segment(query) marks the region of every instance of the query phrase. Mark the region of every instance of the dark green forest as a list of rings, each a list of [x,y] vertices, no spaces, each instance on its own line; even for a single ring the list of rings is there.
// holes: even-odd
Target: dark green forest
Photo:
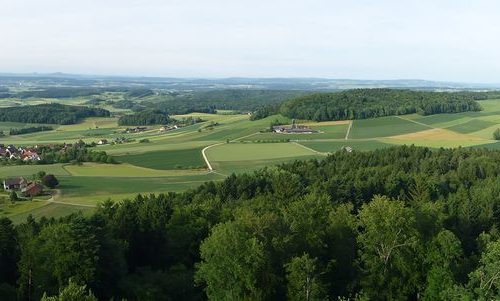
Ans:
[[[158,110],[146,110],[132,114],[121,116],[118,121],[118,125],[123,126],[146,125],[164,125],[169,124],[171,120],[168,114],[162,111]]]
[[[454,113],[470,111],[480,111],[481,107],[476,100],[488,99],[488,93],[466,92],[430,92],[390,89],[355,89],[336,93],[318,93],[295,98],[287,101],[282,104],[280,111],[283,115],[292,118],[320,121],[336,120],[359,119],[371,118],[395,115],[400,115],[416,113],[426,115],[445,113]]]
[[[39,104],[41,105],[23,106],[0,108],[0,121],[28,123],[57,124],[65,125],[78,123],[83,119],[89,117],[110,117],[110,112],[104,109],[98,108],[91,108],[83,106],[74,106],[58,104]]]
[[[142,196],[116,203],[104,202],[92,216],[73,215],[56,220],[43,218],[37,221],[30,217],[21,225],[14,225],[7,219],[0,219],[0,300],[38,300],[45,292],[50,295],[64,294],[76,290],[103,300],[126,298],[130,300],[494,300],[500,299],[500,164],[500,152],[483,149],[431,149],[403,146],[370,152],[338,152],[323,160],[298,161],[248,174],[232,175],[222,182],[207,182],[196,189],[185,192]]]

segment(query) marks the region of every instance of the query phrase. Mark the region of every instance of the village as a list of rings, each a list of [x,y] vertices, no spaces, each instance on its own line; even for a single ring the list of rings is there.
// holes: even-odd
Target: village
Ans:
[[[0,143],[0,158],[11,160],[21,160],[25,162],[30,161],[40,161],[41,159],[38,151],[37,146],[33,147],[18,147],[11,145],[6,146]]]

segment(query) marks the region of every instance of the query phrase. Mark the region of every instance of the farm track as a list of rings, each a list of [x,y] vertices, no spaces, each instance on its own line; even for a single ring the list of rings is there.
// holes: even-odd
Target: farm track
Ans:
[[[426,124],[416,121],[402,117],[398,115],[395,115],[395,117],[396,117],[403,120],[414,123],[420,125],[430,128],[435,129],[439,129],[439,128],[431,126],[431,125]]]
[[[202,154],[203,158],[210,172],[212,172],[214,171],[211,164],[206,155],[206,150],[210,149],[211,148],[225,143],[221,142],[219,143],[218,143],[208,146],[204,148],[203,147]]]
[[[349,126],[345,136],[345,140],[348,140],[349,135],[354,122],[354,120],[352,120],[349,122]]]
[[[330,153],[326,153],[320,152],[308,147],[296,142],[291,142],[294,144],[298,146],[313,152],[320,155],[325,156],[326,156]]]
[[[57,189],[55,194],[52,195],[51,198],[46,201],[46,202],[56,204],[60,204],[65,205],[82,207],[95,208],[98,206],[96,205],[82,204],[65,202],[57,201],[55,199],[61,196],[61,191],[58,189]]]

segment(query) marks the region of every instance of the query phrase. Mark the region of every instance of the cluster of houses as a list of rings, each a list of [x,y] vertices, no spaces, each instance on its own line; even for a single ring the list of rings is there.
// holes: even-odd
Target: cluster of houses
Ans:
[[[303,125],[296,124],[295,120],[294,119],[291,126],[285,126],[281,125],[275,126],[272,127],[274,133],[289,134],[309,134],[318,133],[318,131],[314,130],[307,126]]]
[[[160,134],[163,133],[173,130],[177,129],[180,127],[177,125],[174,125],[170,126],[164,126],[160,127],[159,132]]]
[[[143,127],[137,126],[139,127],[131,128],[126,128],[124,132],[125,133],[138,133],[143,132],[147,130],[147,127]]]
[[[15,178],[10,178],[4,179],[3,184],[4,190],[8,192],[13,191],[20,192],[23,197],[33,197],[39,195],[43,192],[43,185],[33,181],[28,181],[22,177]]]
[[[134,141],[134,139],[132,139],[124,137],[118,137],[111,141],[110,141],[107,139],[102,139],[97,142],[98,145],[115,144],[119,144],[126,143]]]
[[[7,146],[0,144],[0,158],[3,158],[13,160],[34,161],[40,161],[41,159],[38,153],[37,152],[36,147],[32,148],[24,147],[17,147],[13,145],[9,145]]]

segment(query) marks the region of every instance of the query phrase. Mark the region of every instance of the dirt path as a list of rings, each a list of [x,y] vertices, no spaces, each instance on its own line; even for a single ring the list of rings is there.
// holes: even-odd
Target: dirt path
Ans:
[[[220,142],[222,143],[218,143],[205,147],[202,151],[202,155],[207,166],[210,172],[214,171],[213,170],[212,166],[208,159],[206,155],[206,150],[213,147],[224,144],[224,143]]]
[[[345,140],[349,140],[348,139],[352,126],[354,122],[352,119],[349,124],[349,125],[348,129],[346,133]]]
[[[95,208],[97,207],[96,205],[82,204],[72,203],[57,201],[56,199],[60,197],[61,196],[61,192],[58,188],[55,193],[55,194],[52,195],[51,198],[46,201],[49,203],[61,204],[65,205],[83,207]]]
[[[308,150],[320,155],[326,156],[329,154],[327,153],[320,152],[308,147],[296,142],[291,142],[294,144]]]
[[[430,128],[434,129],[438,129],[437,128],[420,122],[409,119],[396,115],[395,117],[396,117],[403,120],[417,124]]]

